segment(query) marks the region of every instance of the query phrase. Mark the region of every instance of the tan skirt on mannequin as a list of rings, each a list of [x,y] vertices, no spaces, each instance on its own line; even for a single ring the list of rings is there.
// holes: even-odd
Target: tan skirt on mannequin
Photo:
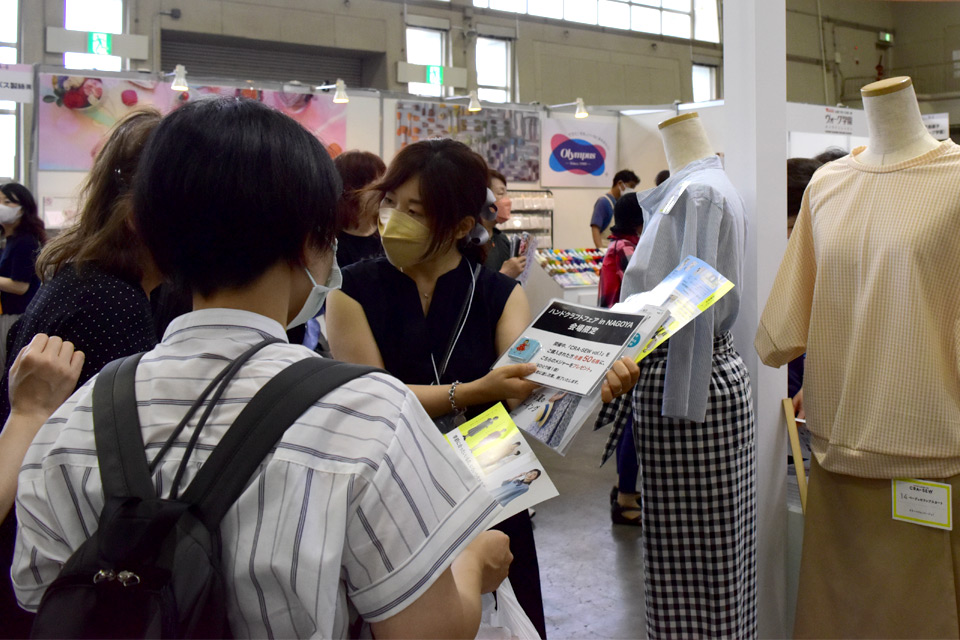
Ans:
[[[827,472],[813,460],[811,470],[794,634],[798,638],[960,638],[960,587],[960,528],[948,531],[892,520],[891,481],[859,478]],[[960,512],[960,475],[943,480],[953,486],[953,518],[955,523]]]

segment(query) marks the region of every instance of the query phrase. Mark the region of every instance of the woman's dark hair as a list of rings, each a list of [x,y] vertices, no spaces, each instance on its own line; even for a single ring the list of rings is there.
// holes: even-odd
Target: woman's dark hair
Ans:
[[[338,205],[338,221],[341,229],[358,227],[360,212],[367,203],[366,199],[370,194],[363,189],[384,175],[386,166],[382,159],[371,152],[352,150],[338,155],[334,160],[334,164],[342,181],[342,195]]]
[[[489,179],[488,184],[492,179],[496,179],[503,183],[505,187],[508,183],[507,179],[503,173],[494,169],[489,169],[488,174]]]
[[[611,229],[611,232],[621,235],[638,235],[638,229],[643,227],[643,218],[642,209],[636,194],[625,194],[620,197],[615,204],[614,209],[614,224]]]
[[[24,186],[15,182],[8,182],[0,186],[0,191],[12,202],[20,206],[21,214],[19,221],[13,235],[25,234],[34,236],[41,245],[47,239],[44,222],[39,217],[36,202],[31,192]]]
[[[839,147],[830,147],[825,150],[813,158],[815,160],[823,164],[830,162],[849,155],[849,152]]]
[[[660,171],[657,175],[655,179],[655,186],[658,186],[667,180],[670,176],[670,171],[665,169]]]
[[[81,205],[76,222],[46,245],[37,259],[37,273],[43,281],[52,277],[68,263],[74,263],[79,270],[88,264],[94,264],[100,269],[130,283],[139,283],[143,277],[144,265],[149,259],[149,254],[133,225],[130,189],[144,145],[163,117],[153,108],[132,112],[117,123],[99,152],[81,190]]]
[[[800,211],[803,194],[814,173],[823,164],[819,160],[807,158],[792,158],[787,160],[787,218],[796,217]]]
[[[220,97],[189,102],[164,118],[143,150],[132,192],[136,224],[161,273],[180,287],[203,296],[248,285],[280,261],[295,264],[303,261],[305,245],[319,250],[332,246],[336,232],[336,206],[341,190],[340,178],[322,144],[293,119],[259,102],[231,97]]]
[[[434,255],[453,239],[462,220],[470,216],[476,221],[485,202],[488,182],[488,168],[483,158],[464,144],[450,139],[420,141],[410,145],[401,150],[390,164],[385,175],[372,188],[382,195],[395,190],[415,176],[419,176],[420,199],[432,231],[432,240],[426,255]],[[462,242],[460,251],[465,251],[469,248]]]

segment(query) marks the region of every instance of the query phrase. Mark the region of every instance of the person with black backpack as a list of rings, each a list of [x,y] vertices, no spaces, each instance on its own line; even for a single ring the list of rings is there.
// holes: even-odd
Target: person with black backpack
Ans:
[[[346,637],[368,622],[375,637],[474,637],[479,623],[481,592],[493,591],[505,576],[511,559],[506,535],[483,531],[499,510],[496,502],[455,456],[409,389],[384,372],[325,360],[301,346],[286,343],[284,330],[314,316],[340,277],[334,258],[335,211],[340,181],[321,143],[290,118],[255,101],[221,97],[186,104],[165,118],[145,147],[133,189],[136,225],[164,277],[193,293],[194,311],[173,320],[156,349],[112,363],[75,393],[41,429],[25,458],[19,479],[17,510],[19,527],[12,575],[19,603],[38,612],[33,637]]]

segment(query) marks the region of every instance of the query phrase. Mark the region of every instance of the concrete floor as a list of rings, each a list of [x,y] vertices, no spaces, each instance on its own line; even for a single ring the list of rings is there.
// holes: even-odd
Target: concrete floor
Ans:
[[[591,419],[576,437],[567,456],[563,457],[533,439],[527,438],[560,493],[558,497],[537,506],[534,523],[542,583],[548,638],[554,640],[589,638],[645,638],[644,596],[642,552],[639,528],[611,524],[608,493],[616,481],[616,460],[611,460],[601,469],[598,464],[609,430],[593,432]]]

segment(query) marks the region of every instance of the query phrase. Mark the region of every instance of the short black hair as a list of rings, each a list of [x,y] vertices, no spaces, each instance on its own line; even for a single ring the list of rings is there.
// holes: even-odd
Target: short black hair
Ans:
[[[819,160],[808,158],[792,158],[787,160],[787,218],[796,217],[800,211],[803,194],[814,173],[822,164]]]
[[[614,223],[611,232],[623,235],[633,235],[638,234],[638,228],[643,227],[643,213],[636,193],[631,193],[620,197],[615,204],[614,209]]]
[[[658,186],[667,180],[670,176],[670,171],[665,169],[660,171],[657,175],[655,179],[655,186]]]
[[[629,182],[640,183],[640,178],[631,170],[625,169],[617,172],[613,179],[612,186],[616,186],[617,182],[631,183]]]
[[[231,97],[220,97],[190,102],[163,118],[144,148],[133,185],[135,223],[162,274],[186,290],[205,296],[221,290],[240,288],[253,282],[280,260],[293,264],[302,260],[305,244],[319,250],[332,245],[337,231],[336,207],[341,191],[341,180],[322,143],[291,118],[259,102]]]

